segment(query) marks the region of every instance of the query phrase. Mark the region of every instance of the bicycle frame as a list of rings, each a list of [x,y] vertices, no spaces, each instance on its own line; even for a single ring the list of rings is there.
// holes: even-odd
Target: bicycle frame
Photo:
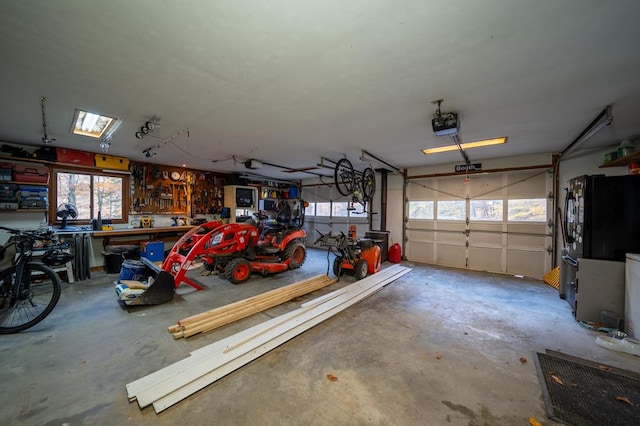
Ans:
[[[351,196],[351,201],[347,210],[355,210],[354,204],[357,203],[363,206],[363,213],[366,213],[367,208],[367,204],[373,197],[375,190],[375,173],[371,167],[367,167],[363,172],[355,171],[352,164],[347,158],[342,158],[336,164],[334,171],[334,180],[339,193],[344,196]]]

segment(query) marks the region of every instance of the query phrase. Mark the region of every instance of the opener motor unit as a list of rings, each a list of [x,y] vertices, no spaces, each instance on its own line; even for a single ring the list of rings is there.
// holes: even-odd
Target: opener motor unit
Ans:
[[[457,113],[447,113],[436,116],[432,120],[432,127],[434,132],[436,136],[443,136],[454,135],[458,133],[459,128],[459,124],[458,117]]]

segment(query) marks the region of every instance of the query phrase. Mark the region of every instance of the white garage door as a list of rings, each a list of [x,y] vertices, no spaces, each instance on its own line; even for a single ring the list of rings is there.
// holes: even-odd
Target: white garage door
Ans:
[[[409,178],[407,182],[406,231],[406,258],[411,261],[540,278],[550,270],[552,262],[550,250],[552,242],[552,230],[549,219],[553,218],[552,201],[548,196],[552,191],[552,174],[546,169],[523,170],[470,175],[468,179],[461,175],[443,177]]]

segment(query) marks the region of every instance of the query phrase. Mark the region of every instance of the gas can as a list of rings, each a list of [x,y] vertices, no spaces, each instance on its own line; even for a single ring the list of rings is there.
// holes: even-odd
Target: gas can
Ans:
[[[389,247],[388,260],[392,263],[400,263],[402,259],[401,247],[399,243],[394,243]]]

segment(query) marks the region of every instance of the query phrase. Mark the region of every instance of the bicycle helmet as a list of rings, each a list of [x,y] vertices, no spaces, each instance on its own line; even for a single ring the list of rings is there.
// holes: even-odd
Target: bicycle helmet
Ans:
[[[70,253],[66,253],[59,249],[53,249],[48,251],[42,256],[42,261],[45,265],[52,266],[60,266],[72,260],[74,256]]]

